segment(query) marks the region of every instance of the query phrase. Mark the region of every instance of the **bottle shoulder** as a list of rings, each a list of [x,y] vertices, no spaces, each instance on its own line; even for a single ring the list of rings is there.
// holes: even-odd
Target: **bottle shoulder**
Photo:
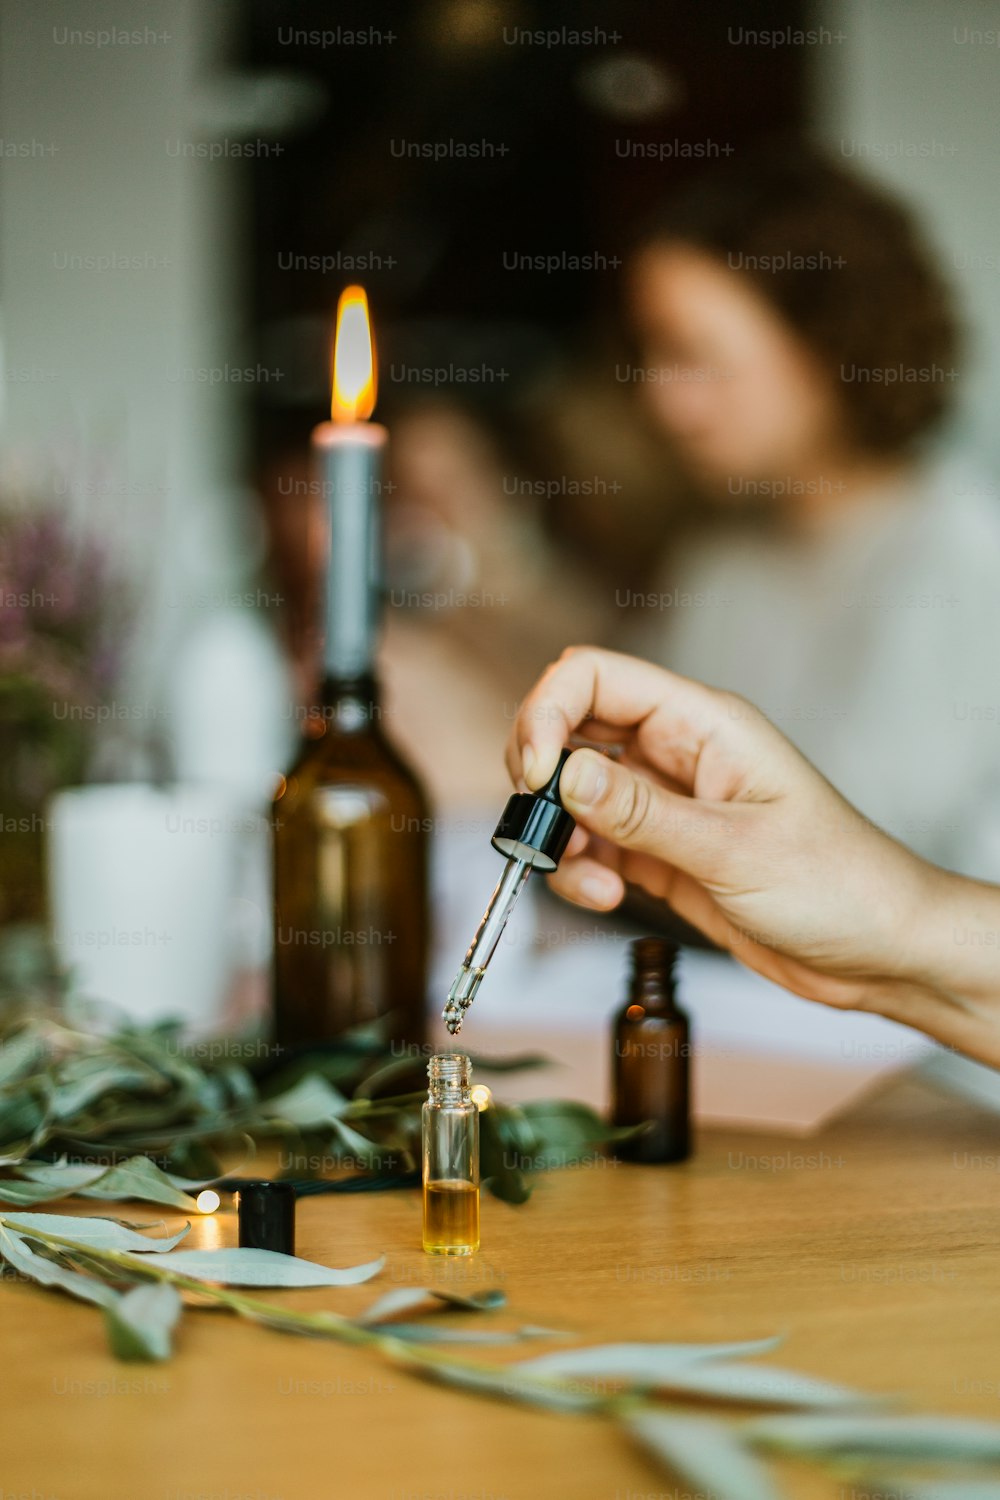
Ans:
[[[679,1006],[675,1000],[669,997],[664,997],[655,1001],[647,999],[640,1006],[632,1001],[626,1001],[614,1015],[614,1024],[617,1028],[658,1030],[680,1026],[687,1027],[689,1023],[688,1013]]]
[[[285,776],[285,788],[295,787],[299,791],[363,780],[382,789],[414,811],[425,812],[429,806],[424,789],[415,774],[380,730],[368,727],[361,731],[341,733],[327,725],[325,732],[314,737],[304,737],[297,756]]]

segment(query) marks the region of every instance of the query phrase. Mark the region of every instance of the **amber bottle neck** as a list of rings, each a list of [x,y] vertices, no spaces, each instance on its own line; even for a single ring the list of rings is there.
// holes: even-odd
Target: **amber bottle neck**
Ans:
[[[663,1012],[679,1012],[675,984],[676,946],[663,940],[651,938],[637,940],[631,947],[631,971],[628,989],[628,1003]]]
[[[323,679],[319,699],[323,717],[342,733],[372,731],[379,727],[382,712],[378,682],[372,673],[359,676],[346,678],[327,676]]]

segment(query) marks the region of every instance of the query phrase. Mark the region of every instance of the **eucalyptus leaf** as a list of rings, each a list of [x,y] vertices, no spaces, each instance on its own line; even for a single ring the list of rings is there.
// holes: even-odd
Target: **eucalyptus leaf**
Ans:
[[[356,1321],[363,1324],[386,1323],[401,1312],[408,1312],[418,1307],[440,1310],[442,1304],[472,1311],[492,1311],[506,1304],[506,1295],[498,1289],[489,1289],[482,1292],[469,1295],[431,1288],[396,1288],[380,1297],[361,1314]]]
[[[482,1291],[466,1294],[436,1288],[431,1290],[431,1296],[451,1306],[472,1311],[492,1311],[507,1305],[507,1296],[500,1288],[489,1288]]]
[[[341,1269],[331,1268],[307,1260],[273,1251],[243,1247],[224,1249],[168,1252],[157,1257],[157,1264],[197,1280],[232,1286],[289,1287],[322,1287],[352,1285],[370,1280],[384,1268],[385,1258]]]
[[[216,1151],[204,1141],[197,1139],[176,1139],[165,1152],[164,1165],[173,1184],[187,1191],[216,1182],[225,1175],[241,1175],[246,1163],[254,1154],[254,1142],[246,1135],[244,1139],[247,1149],[247,1154],[240,1163],[227,1169]]]
[[[52,1234],[91,1248],[117,1250],[139,1250],[164,1254],[172,1249],[189,1233],[190,1225],[167,1237],[151,1237],[138,1232],[114,1219],[40,1213],[17,1212],[0,1215],[3,1221],[18,1232]]]
[[[430,1306],[431,1294],[429,1289],[415,1287],[413,1288],[395,1288],[380,1297],[360,1314],[356,1321],[362,1324],[387,1322],[401,1312],[409,1312],[417,1306]]]
[[[536,1143],[531,1153],[530,1165],[537,1169],[545,1169],[578,1163],[582,1157],[589,1160],[607,1144],[641,1133],[645,1126],[612,1127],[589,1106],[575,1101],[555,1100],[526,1101],[521,1107],[523,1115],[536,1136]]]
[[[228,1165],[226,1170],[217,1170],[208,1175],[197,1177],[191,1177],[180,1175],[174,1172],[164,1172],[167,1181],[174,1187],[189,1193],[196,1193],[219,1182],[224,1179],[244,1175],[244,1170],[247,1164],[256,1154],[251,1140],[244,1141],[249,1148],[244,1156]]]
[[[76,1187],[68,1188],[53,1185],[48,1182],[34,1182],[15,1179],[1,1179],[0,1184],[0,1204],[31,1206],[55,1200],[77,1192]],[[98,1175],[103,1175],[103,1167]]]
[[[195,1178],[183,1176],[173,1172],[163,1172],[170,1185],[187,1194],[196,1194],[222,1180],[243,1175],[243,1170],[246,1164],[246,1158],[239,1162],[234,1164],[231,1171],[217,1171],[209,1176]]]
[[[647,1409],[624,1414],[622,1423],[636,1439],[662,1462],[670,1473],[684,1479],[693,1490],[711,1496],[713,1500],[780,1500],[780,1494],[761,1462],[727,1424],[707,1417],[668,1413]]]
[[[602,1142],[616,1133],[590,1106],[574,1101],[546,1100],[524,1102],[520,1107],[523,1114],[539,1134],[543,1134],[549,1145],[555,1147],[575,1147]]]
[[[595,1376],[653,1387],[660,1385],[672,1387],[679,1374],[691,1372],[695,1379],[710,1362],[749,1357],[772,1352],[781,1340],[772,1338],[742,1343],[697,1344],[650,1343],[626,1343],[585,1346],[551,1353],[514,1367],[524,1374],[573,1379]]]
[[[187,1212],[195,1212],[196,1206],[191,1197],[174,1186],[169,1177],[147,1156],[134,1156],[109,1168],[93,1184],[78,1190],[79,1196],[111,1200],[135,1199],[179,1208]]]
[[[38,1095],[44,1092],[48,1093],[40,1082],[37,1087],[19,1086],[11,1093],[0,1095],[0,1139],[11,1155],[15,1154],[10,1148],[17,1143],[19,1149],[16,1155],[23,1156],[42,1143],[48,1129],[49,1116],[46,1104]]]
[[[776,1367],[714,1362],[691,1364],[663,1382],[672,1390],[725,1401],[820,1409],[855,1408],[872,1405],[877,1399],[867,1394],[793,1371]]]
[[[150,1076],[148,1070],[112,1063],[92,1067],[84,1076],[68,1081],[61,1079],[54,1095],[52,1114],[56,1122],[74,1118],[95,1101],[116,1090],[123,1091],[148,1087]]]
[[[287,1092],[261,1102],[259,1109],[263,1116],[301,1128],[306,1128],[330,1124],[341,1116],[349,1105],[349,1100],[325,1078],[317,1073],[308,1073]]]
[[[513,1055],[496,1056],[472,1053],[469,1060],[476,1075],[482,1072],[503,1073],[528,1069],[533,1070],[554,1066],[554,1060],[551,1056],[541,1053],[524,1053]]]
[[[493,1127],[505,1153],[520,1156],[531,1156],[542,1142],[521,1106],[495,1104],[481,1114],[481,1133],[484,1125]]]
[[[87,1186],[102,1176],[107,1169],[107,1163],[82,1163],[59,1160],[54,1162],[25,1162],[18,1167],[16,1175],[21,1179],[42,1184],[57,1190],[60,1196],[68,1195],[81,1187]]]
[[[997,1500],[1000,1495],[1000,1485],[996,1481],[954,1480],[950,1481],[939,1479],[932,1482],[915,1481],[903,1479],[883,1479],[854,1487],[858,1495],[870,1494],[874,1498],[880,1494],[890,1500]]]
[[[4,1039],[0,1043],[0,1088],[5,1088],[32,1073],[45,1058],[45,1049],[40,1037],[25,1030]]]
[[[346,1148],[356,1161],[368,1165],[377,1165],[381,1160],[381,1148],[362,1135],[341,1119],[330,1120],[330,1125],[339,1139],[339,1143]]]
[[[511,1330],[486,1330],[467,1328],[438,1327],[427,1323],[390,1323],[382,1326],[395,1337],[414,1343],[437,1344],[506,1345],[523,1341],[527,1339],[553,1336],[553,1330],[530,1325]]]
[[[274,1095],[290,1088],[304,1076],[317,1072],[333,1083],[349,1085],[356,1080],[360,1072],[371,1063],[382,1061],[390,1051],[390,1041],[383,1023],[377,1022],[353,1028],[334,1043],[326,1044],[303,1055],[294,1056],[269,1080]]]
[[[590,1393],[523,1379],[517,1373],[519,1367],[510,1365],[490,1370],[457,1364],[428,1366],[415,1362],[410,1368],[441,1383],[515,1402],[554,1411],[582,1413],[602,1409],[605,1399]],[[406,1365],[406,1342],[402,1339],[395,1351],[396,1361]]]
[[[172,1353],[171,1335],[181,1313],[182,1301],[175,1288],[165,1284],[136,1287],[107,1306],[104,1313],[106,1330],[112,1352],[120,1359],[131,1361],[160,1361],[168,1359]]]
[[[507,1108],[494,1106],[480,1113],[480,1166],[483,1185],[498,1199],[514,1204],[521,1204],[529,1199],[531,1189],[524,1172],[511,1161],[524,1153],[518,1147],[510,1145],[510,1134],[522,1128],[528,1130],[526,1122],[514,1123],[515,1112]],[[530,1144],[535,1145],[533,1138],[529,1137]]]
[[[227,1104],[228,1092],[221,1077],[217,1073],[200,1074],[197,1069],[192,1068],[189,1083],[189,1088],[199,1107],[207,1114],[222,1114]]]
[[[861,1393],[783,1369],[728,1362],[727,1355],[742,1357],[771,1351],[775,1340],[739,1345],[683,1345],[643,1343],[595,1346],[559,1351],[518,1366],[523,1372],[574,1378],[592,1377],[623,1382],[635,1387],[667,1389],[722,1400],[747,1403],[823,1407],[857,1407],[872,1400]]]
[[[414,1083],[419,1079],[426,1081],[425,1065],[422,1058],[410,1056],[394,1059],[371,1072],[354,1090],[353,1097],[355,1101],[364,1099],[375,1100],[388,1084],[412,1075]]]
[[[257,1099],[257,1090],[253,1078],[243,1065],[233,1062],[226,1063],[221,1071],[226,1083],[230,1096],[235,1103],[246,1105],[255,1103]]]
[[[113,1289],[94,1277],[76,1272],[34,1251],[21,1234],[6,1225],[0,1225],[0,1256],[17,1271],[43,1285],[59,1288],[81,1299],[107,1307],[113,1303],[117,1296]]]
[[[483,1177],[482,1186],[498,1199],[516,1206],[527,1202],[531,1195],[531,1188],[524,1172],[518,1168],[507,1167],[501,1171],[493,1172]]]
[[[957,1418],[926,1416],[848,1415],[809,1415],[757,1418],[744,1428],[753,1441],[767,1448],[816,1455],[872,1456],[914,1459],[1000,1462],[1000,1424]]]

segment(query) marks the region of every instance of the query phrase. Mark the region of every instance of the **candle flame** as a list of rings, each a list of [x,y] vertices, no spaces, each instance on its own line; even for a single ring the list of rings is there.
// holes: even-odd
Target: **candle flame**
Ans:
[[[366,293],[361,286],[348,286],[339,298],[334,346],[331,414],[334,422],[352,422],[369,418],[374,410],[376,395],[376,365]]]

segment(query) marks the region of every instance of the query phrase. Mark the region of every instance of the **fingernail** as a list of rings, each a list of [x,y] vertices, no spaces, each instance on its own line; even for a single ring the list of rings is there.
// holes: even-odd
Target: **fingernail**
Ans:
[[[592,751],[571,755],[560,777],[560,791],[563,796],[569,795],[578,804],[588,805],[597,801],[607,786],[607,777],[602,758]]]
[[[617,886],[614,880],[598,875],[590,875],[580,881],[580,893],[587,900],[599,905],[607,905],[617,894]]]

